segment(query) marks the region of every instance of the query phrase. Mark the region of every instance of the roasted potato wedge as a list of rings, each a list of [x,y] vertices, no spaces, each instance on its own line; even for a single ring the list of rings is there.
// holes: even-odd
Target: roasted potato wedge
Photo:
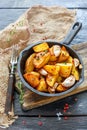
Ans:
[[[77,68],[73,65],[71,74],[75,77],[76,80],[79,80],[80,77],[78,68]]]
[[[42,78],[41,77],[40,82],[37,88],[35,88],[39,91],[44,92],[48,92],[47,86],[46,82],[44,78]]]
[[[74,61],[72,57],[70,55],[66,61],[67,63],[71,63],[74,64]]]
[[[66,88],[60,84],[59,86],[58,84],[58,87],[56,89],[57,92],[62,92],[67,90],[67,88]]]
[[[56,63],[56,61],[48,61],[48,63],[46,64],[51,65],[55,65]]]
[[[57,59],[58,58],[54,55],[53,51],[53,47],[52,46],[49,50],[51,55],[49,61],[56,61]]]
[[[32,87],[36,88],[39,84],[40,82],[39,77],[39,73],[35,72],[34,73],[30,72],[31,73],[26,73],[23,75],[26,80]]]
[[[60,55],[59,56],[57,62],[63,62],[67,60],[69,56],[69,54],[65,47],[63,46],[62,46]]]
[[[60,75],[62,77],[66,78],[70,75],[72,68],[72,63],[57,63],[56,65],[60,66],[59,76]]]
[[[45,65],[43,68],[49,73],[53,75],[58,75],[59,74],[60,66],[52,65]]]
[[[45,42],[41,44],[39,44],[33,47],[34,52],[40,52],[46,50],[50,49],[49,48],[48,44]]]
[[[51,55],[49,61],[57,61],[57,57],[54,56],[56,55]]]
[[[38,77],[39,79],[40,75],[38,72],[35,71],[33,71],[29,74],[32,74]]]
[[[61,82],[65,79],[63,77],[59,76],[57,78],[57,82],[59,83],[63,83]]]
[[[57,77],[56,75],[52,75],[48,74],[46,78],[46,81],[48,85],[52,87],[56,81]]]
[[[35,56],[35,53],[31,54],[27,59],[25,65],[25,73],[26,73],[30,72],[34,70],[33,60]]]
[[[39,57],[34,58],[33,63],[35,68],[39,68],[38,69],[42,67],[46,64],[47,64],[50,58],[50,53],[48,51],[47,53]]]

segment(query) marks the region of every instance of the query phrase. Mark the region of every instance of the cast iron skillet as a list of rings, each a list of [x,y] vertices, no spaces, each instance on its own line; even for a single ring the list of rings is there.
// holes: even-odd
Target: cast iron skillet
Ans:
[[[42,43],[43,41],[39,42],[38,42],[34,44],[32,44],[27,47],[20,53],[18,63],[18,72],[21,80],[26,87],[30,90],[31,90],[37,94],[44,96],[60,96],[68,93],[75,89],[77,87],[83,82],[84,78],[84,67],[81,69],[79,73],[80,73],[80,77],[79,81],[78,81],[69,89],[63,92],[59,93],[52,94],[43,92],[41,92],[35,89],[27,83],[27,81],[23,78],[25,63],[26,60],[29,56],[30,55],[34,52],[32,48],[36,45]],[[64,45],[68,51],[71,56],[75,58],[78,58],[80,62],[82,65],[83,67],[83,63],[82,60],[78,54],[71,48],[67,45],[64,44],[70,44],[70,43],[81,28],[82,26],[82,24],[78,22],[74,23],[74,24],[67,35],[64,40],[60,43],[53,41],[50,40],[49,42],[48,40],[43,42],[46,42],[47,42],[49,46],[50,47],[54,45],[60,45],[60,46]]]

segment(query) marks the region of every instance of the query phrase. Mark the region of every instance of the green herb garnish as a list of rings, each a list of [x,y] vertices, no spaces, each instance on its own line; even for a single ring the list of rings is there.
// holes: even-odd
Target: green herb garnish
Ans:
[[[17,85],[18,90],[20,94],[19,97],[19,101],[22,105],[24,101],[23,100],[24,93],[23,86],[22,82],[20,80]]]

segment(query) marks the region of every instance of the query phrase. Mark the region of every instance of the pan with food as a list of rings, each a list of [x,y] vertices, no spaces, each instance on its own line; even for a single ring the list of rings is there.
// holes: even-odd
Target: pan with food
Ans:
[[[82,24],[78,22],[74,23],[74,24],[69,32],[63,41],[59,43],[55,41],[41,41],[34,44],[32,44],[27,47],[20,53],[18,63],[18,70],[20,78],[25,86],[26,87],[30,90],[40,95],[45,96],[60,96],[66,94],[70,92],[80,85],[83,82],[84,78],[84,68],[82,60],[80,56],[68,45],[73,39],[81,28]]]

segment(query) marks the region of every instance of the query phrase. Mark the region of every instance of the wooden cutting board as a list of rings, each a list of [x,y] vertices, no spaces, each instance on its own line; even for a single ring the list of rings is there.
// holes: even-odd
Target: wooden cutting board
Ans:
[[[74,90],[71,92],[65,95],[64,95],[57,97],[46,97],[35,94],[35,93],[28,90],[26,91],[23,98],[24,102],[22,105],[23,110],[29,110],[43,105],[54,102],[54,101],[67,97],[80,92],[87,90],[87,53],[86,55],[87,51],[87,43],[81,43],[79,44],[73,45],[72,48],[76,50],[76,51],[82,58],[84,65],[84,82]]]

